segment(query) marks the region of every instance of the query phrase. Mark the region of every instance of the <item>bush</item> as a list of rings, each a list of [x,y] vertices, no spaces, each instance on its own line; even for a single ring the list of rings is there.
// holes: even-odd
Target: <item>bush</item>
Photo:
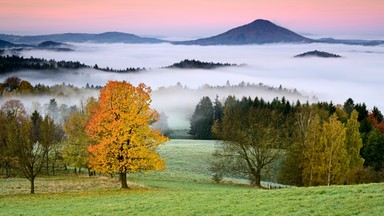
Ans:
[[[219,183],[222,182],[223,178],[222,174],[218,173],[214,173],[216,174],[213,174],[212,179],[215,183]]]

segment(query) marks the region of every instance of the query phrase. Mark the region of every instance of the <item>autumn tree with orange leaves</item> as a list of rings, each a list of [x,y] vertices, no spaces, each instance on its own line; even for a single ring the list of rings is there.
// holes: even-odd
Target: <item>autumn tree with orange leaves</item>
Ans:
[[[120,82],[116,81],[109,81],[105,87],[101,90],[98,105],[94,107],[93,113],[87,126],[87,133],[91,139],[91,145],[89,146],[90,158],[89,162],[92,170],[108,173],[119,173],[121,182],[122,188],[128,188],[126,176],[130,173],[164,169],[166,163],[157,152],[157,147],[168,139],[159,132],[150,126],[158,120],[158,114],[156,110],[150,108],[151,98],[150,99],[151,88],[141,83],[136,87],[125,81]]]

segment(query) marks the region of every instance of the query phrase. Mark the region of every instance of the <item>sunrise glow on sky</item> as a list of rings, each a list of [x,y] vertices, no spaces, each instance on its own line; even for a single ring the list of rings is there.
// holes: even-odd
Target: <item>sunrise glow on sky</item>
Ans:
[[[251,22],[256,19],[267,19],[277,24],[299,33],[328,34],[384,34],[384,0],[235,0],[128,0],[63,0],[59,1],[45,0],[0,0],[0,33],[15,34],[40,34],[74,32],[97,33],[109,31],[118,31],[143,35],[176,36],[211,36],[241,25]]]

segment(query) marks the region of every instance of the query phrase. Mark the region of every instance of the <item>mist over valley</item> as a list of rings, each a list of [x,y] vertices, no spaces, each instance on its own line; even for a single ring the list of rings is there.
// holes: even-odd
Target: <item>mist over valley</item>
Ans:
[[[187,129],[194,107],[203,96],[208,96],[213,100],[217,95],[222,101],[229,95],[235,95],[239,98],[244,97],[260,97],[270,101],[276,97],[285,97],[292,102],[299,100],[302,102],[331,101],[336,104],[342,104],[347,98],[352,98],[357,102],[366,103],[369,109],[376,105],[380,110],[384,109],[384,101],[380,98],[384,88],[381,81],[384,77],[382,73],[384,46],[369,46],[315,43],[301,44],[277,44],[255,45],[225,46],[214,46],[174,45],[167,43],[154,44],[98,43],[69,43],[74,51],[70,52],[60,52],[53,50],[22,50],[17,53],[25,58],[29,57],[79,62],[92,67],[90,68],[71,70],[62,69],[51,71],[22,70],[0,75],[0,80],[4,80],[10,76],[17,76],[24,80],[28,80],[32,85],[43,84],[49,86],[62,83],[71,84],[81,88],[87,85],[103,86],[110,80],[125,80],[135,85],[142,82],[154,89],[153,96],[153,107],[166,113],[171,127],[181,129]],[[183,69],[166,67],[186,59],[197,60],[205,62],[237,64],[237,67],[220,67],[213,69]],[[215,86],[225,86],[228,81],[230,85],[237,85],[243,82],[256,85],[260,84],[276,88],[282,87],[288,89],[297,91],[301,95],[292,95],[285,92],[279,92],[248,88],[242,90],[233,88],[221,89],[204,89],[204,85]],[[342,56],[341,58],[318,58],[314,57],[294,58],[294,56],[313,50],[324,51]],[[80,100],[90,96],[97,96],[97,91],[83,95],[73,95],[62,98],[58,97],[57,101],[71,105],[78,104]],[[127,68],[146,68],[142,71],[125,73],[107,72],[93,69],[94,64],[101,68],[109,68],[119,70],[123,70]],[[181,86],[165,93],[157,90],[163,87],[177,86]],[[50,98],[46,98],[41,104],[46,103]],[[43,100],[37,97],[32,100]],[[2,97],[1,102],[7,98]]]

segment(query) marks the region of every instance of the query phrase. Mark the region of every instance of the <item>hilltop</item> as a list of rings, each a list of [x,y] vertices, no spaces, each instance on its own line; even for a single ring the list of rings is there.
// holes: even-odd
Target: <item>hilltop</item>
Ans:
[[[330,58],[339,58],[342,56],[335,54],[322,51],[315,50],[313,51],[307,52],[294,56],[295,57],[313,57]]]
[[[237,66],[236,64],[222,63],[204,62],[197,60],[192,60],[186,59],[180,62],[176,63],[175,63],[167,67],[168,68],[190,69],[214,69],[220,67],[224,67]]]
[[[173,44],[194,45],[234,45],[255,44],[278,43],[308,43],[313,41],[294,32],[282,27],[275,24],[267,20],[258,19],[250,23],[239,27],[237,27],[232,29],[226,32],[212,37],[199,39],[190,41],[178,42]]]

